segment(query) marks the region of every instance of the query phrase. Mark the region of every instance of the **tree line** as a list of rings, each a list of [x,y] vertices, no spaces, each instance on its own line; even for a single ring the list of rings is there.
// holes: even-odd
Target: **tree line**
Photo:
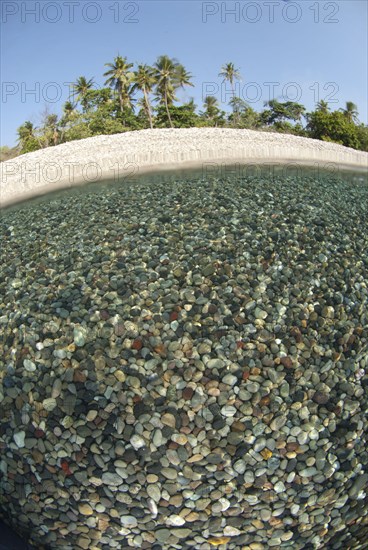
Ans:
[[[357,107],[352,101],[346,102],[345,108],[332,111],[326,101],[318,101],[313,112],[307,112],[305,107],[297,102],[272,99],[266,102],[262,111],[258,112],[235,93],[235,83],[241,80],[240,71],[230,62],[222,66],[218,76],[231,87],[230,112],[222,110],[217,98],[212,95],[204,96],[202,109],[198,111],[193,99],[179,105],[177,94],[178,90],[193,86],[191,73],[177,60],[166,55],[159,56],[153,65],[139,64],[135,67],[127,58],[117,55],[112,63],[105,64],[105,87],[97,89],[93,78],[81,76],[74,82],[69,100],[64,104],[61,116],[46,111],[39,127],[28,120],[17,129],[18,145],[13,149],[2,147],[1,160],[65,142],[100,135],[107,135],[148,128],[229,127],[281,132],[339,143],[359,150],[368,151],[368,126],[359,122]]]

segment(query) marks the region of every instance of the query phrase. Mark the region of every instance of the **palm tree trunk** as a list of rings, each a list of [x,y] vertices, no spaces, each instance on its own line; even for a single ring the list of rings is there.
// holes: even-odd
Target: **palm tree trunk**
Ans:
[[[119,98],[120,108],[122,115],[123,126],[125,126],[124,111],[124,104],[123,99],[122,86],[119,80],[119,85],[118,92]]]
[[[153,129],[152,113],[151,112],[150,105],[146,89],[144,86],[143,91],[148,115],[150,124],[150,128]]]
[[[167,96],[166,89],[165,91],[164,98],[166,110],[170,125],[171,128],[173,128],[173,127],[169,111],[168,107]]]
[[[82,101],[81,99],[83,113],[86,113],[87,111],[87,105],[88,107],[86,96],[85,98],[85,94],[83,94]]]
[[[236,126],[238,118],[238,114],[235,115],[235,106],[233,103],[233,116],[234,114],[233,121],[233,125]],[[232,92],[232,97],[234,101],[235,95],[235,93],[234,84],[232,80],[230,80]]]

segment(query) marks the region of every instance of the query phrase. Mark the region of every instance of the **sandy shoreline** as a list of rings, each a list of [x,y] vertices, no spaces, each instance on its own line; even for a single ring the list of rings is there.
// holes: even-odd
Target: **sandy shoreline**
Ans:
[[[136,131],[108,136],[99,136],[71,142],[26,154],[0,164],[0,207],[8,206],[35,196],[95,181],[115,180],[147,173],[169,170],[196,169],[215,172],[222,174],[234,164],[245,165],[253,164],[255,169],[268,164],[312,166],[320,170],[327,169],[334,171],[347,170],[368,172],[368,153],[352,149],[333,143],[329,143],[291,135],[245,130],[210,128],[192,128],[190,129],[160,129]]]

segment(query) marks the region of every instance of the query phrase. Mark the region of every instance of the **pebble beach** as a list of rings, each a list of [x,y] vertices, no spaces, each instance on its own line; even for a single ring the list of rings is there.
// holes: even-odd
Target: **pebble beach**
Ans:
[[[365,550],[368,533],[368,187],[363,169],[368,154],[318,142],[318,163],[334,154],[341,171],[252,172],[207,170],[156,174],[68,189],[1,210],[0,220],[0,517],[36,548],[48,550],[168,549],[274,550]],[[128,135],[93,138],[53,148],[58,152],[99,144],[101,156],[116,154],[113,145]],[[21,201],[19,173],[2,188],[3,205]],[[146,153],[147,166],[136,156],[142,173],[152,168],[156,141]],[[314,140],[269,134],[268,139],[304,140],[313,149]],[[50,150],[24,155],[36,165]],[[280,157],[295,159],[302,154],[289,146]],[[233,146],[225,137],[217,160]],[[2,175],[11,173],[8,163],[1,163]],[[182,131],[182,142],[198,130]],[[344,171],[348,166],[361,171],[354,174]],[[177,152],[175,140],[166,146]],[[37,196],[41,187],[36,185],[31,194]],[[229,159],[241,158],[237,150]],[[201,132],[208,141],[212,132]],[[248,151],[248,159],[258,156]]]
[[[317,178],[307,172],[293,176],[217,176],[192,172],[183,177],[148,175],[140,180],[64,192],[2,211],[0,222],[2,259],[0,270],[0,426],[1,516],[38,548],[68,550],[113,548],[227,550],[295,549],[364,550],[368,531],[368,313],[368,188],[365,180],[326,173]]]

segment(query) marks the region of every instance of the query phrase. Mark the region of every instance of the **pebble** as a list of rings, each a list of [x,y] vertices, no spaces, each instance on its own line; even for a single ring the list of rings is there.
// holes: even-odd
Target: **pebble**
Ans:
[[[144,439],[140,436],[136,434],[135,434],[130,438],[130,442],[132,446],[135,450],[142,449],[140,448],[145,447],[146,443]]]
[[[25,444],[25,435],[26,435],[24,431],[15,432],[13,437],[16,444],[18,448],[23,448]]]
[[[175,428],[176,424],[176,420],[174,415],[169,413],[164,413],[161,418],[161,422],[165,425]]]
[[[235,527],[229,526],[225,526],[224,529],[223,533],[225,537],[227,536],[231,537],[235,537],[241,535],[241,530]]]
[[[166,519],[166,523],[167,525],[176,526],[181,526],[185,524],[186,522],[186,520],[182,517],[178,515],[173,514]]]
[[[316,468],[314,467],[308,467],[303,469],[298,472],[301,477],[310,477],[314,476],[318,472]]]
[[[91,422],[95,420],[98,415],[98,411],[96,410],[91,410],[87,413],[86,418],[86,420]]]
[[[171,532],[172,532],[172,535],[180,540],[181,539],[185,539],[191,535],[192,533],[191,529],[183,528],[173,528]]]
[[[273,536],[273,537],[269,539],[268,544],[269,547],[275,547],[280,545],[281,543],[281,539],[282,538]]]
[[[57,406],[57,402],[55,398],[48,398],[44,400],[43,400],[42,404],[44,409],[49,412],[53,411],[56,407]]]
[[[231,539],[231,537],[222,536],[222,537],[212,537],[208,539],[208,543],[212,546],[216,547],[218,546],[227,544]]]
[[[117,486],[121,485],[123,481],[120,475],[109,472],[106,472],[102,474],[102,482],[107,485],[116,486]]]
[[[55,399],[61,395],[62,385],[62,380],[59,378],[57,378],[54,382],[52,388],[52,390],[51,397]]]
[[[272,516],[271,510],[267,509],[261,509],[260,514],[260,518],[261,516],[262,521],[268,522]]]
[[[251,471],[247,470],[244,474],[244,483],[253,484],[255,479],[254,473]]]
[[[77,545],[83,549],[87,549],[90,547],[91,543],[91,539],[87,537],[81,536],[77,538]]]
[[[232,386],[236,385],[238,381],[237,377],[231,374],[227,374],[222,378],[222,382],[227,385]]]
[[[26,359],[23,361],[23,365],[26,371],[28,372],[32,372],[36,371],[36,367],[35,363],[30,360]]]
[[[124,527],[126,527],[132,529],[136,527],[137,527],[138,523],[137,518],[131,515],[122,515],[124,516],[120,516],[121,525]]]
[[[81,327],[74,329],[73,336],[74,344],[79,347],[83,347],[85,345],[86,341],[86,330]]]
[[[158,542],[164,543],[169,540],[169,539],[171,536],[171,530],[167,529],[159,529],[154,532],[155,538]]]
[[[244,474],[244,473],[246,470],[246,464],[244,460],[237,460],[239,461],[235,462],[234,466],[233,466],[235,471],[239,474]]]
[[[310,412],[307,406],[304,406],[303,408],[302,406],[298,413],[300,419],[305,420],[309,418],[310,414]]]
[[[180,445],[185,445],[188,441],[187,435],[179,433],[181,434],[174,434],[171,436],[171,440]]]
[[[254,449],[256,452],[260,452],[261,451],[265,448],[267,443],[265,438],[263,437],[257,439],[254,445]]]
[[[170,480],[174,480],[177,478],[178,474],[178,472],[173,468],[163,468],[161,471],[162,475],[166,478]]]
[[[367,492],[368,488],[368,473],[363,474],[357,475],[355,479],[353,484],[349,490],[348,494],[351,499],[357,499],[357,496],[358,498],[360,492],[363,491]]]
[[[89,516],[93,515],[94,512],[92,508],[89,504],[86,503],[82,503],[78,505],[78,509],[80,513],[84,516]]]
[[[279,431],[285,424],[287,420],[287,419],[284,415],[280,415],[276,417],[275,417],[270,424],[270,428],[274,431]]]
[[[312,400],[318,404],[322,405],[326,404],[329,400],[329,396],[327,394],[320,391],[316,391],[313,395]]]
[[[252,394],[253,394],[257,393],[260,388],[260,385],[256,382],[251,382],[247,384],[247,390]]]
[[[220,359],[210,359],[207,363],[207,365],[206,365],[208,369],[215,369],[220,370],[224,368],[224,362]]]
[[[157,485],[156,484],[152,484],[147,486],[147,493],[153,501],[158,502],[161,498],[161,491]]]
[[[148,508],[153,518],[156,518],[158,514],[158,510],[156,502],[152,499],[150,497],[147,501]]]
[[[274,487],[274,491],[277,493],[282,493],[286,491],[286,488],[283,482],[281,481],[279,481],[275,483]]]
[[[236,413],[236,409],[235,407],[230,405],[227,405],[221,408],[221,414],[226,417],[233,417]]]

